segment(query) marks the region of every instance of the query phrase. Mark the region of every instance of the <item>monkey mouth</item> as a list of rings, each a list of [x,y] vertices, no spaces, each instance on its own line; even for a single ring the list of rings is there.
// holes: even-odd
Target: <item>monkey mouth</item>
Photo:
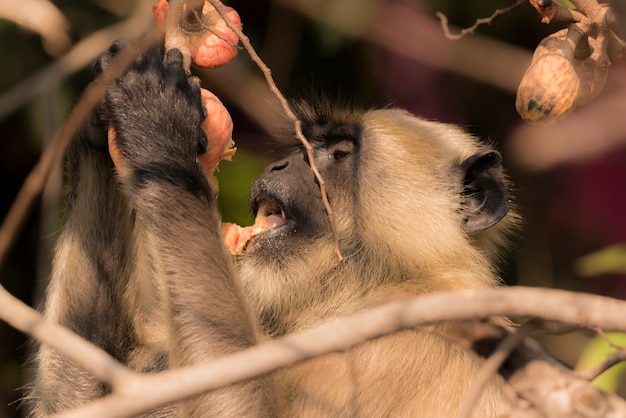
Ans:
[[[230,223],[224,224],[222,228],[222,234],[224,243],[231,253],[235,255],[242,253],[250,240],[259,235],[271,230],[274,230],[286,225],[289,221],[285,212],[277,201],[263,199],[254,201],[253,207],[255,214],[255,221],[252,226],[244,227]]]
[[[253,231],[253,236],[255,236],[270,229],[278,228],[286,224],[288,220],[285,212],[277,202],[268,200],[264,200],[259,202],[255,202],[256,210],[255,222],[253,226],[255,229],[259,229],[259,231]]]

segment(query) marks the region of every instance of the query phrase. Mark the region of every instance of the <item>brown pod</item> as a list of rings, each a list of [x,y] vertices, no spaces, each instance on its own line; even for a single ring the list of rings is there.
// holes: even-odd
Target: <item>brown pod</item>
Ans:
[[[562,30],[545,38],[536,49],[531,66],[526,71],[518,88],[516,102],[516,109],[523,119],[532,122],[545,122],[558,120],[569,114],[574,108],[587,102],[596,97],[603,88],[607,72],[606,60],[597,61],[588,56],[581,59],[575,58],[574,48],[567,38],[567,30]]]
[[[576,65],[575,68],[580,81],[580,88],[576,102],[576,106],[580,106],[589,102],[595,98],[600,94],[604,87],[608,73],[609,60],[605,53],[597,53],[600,49],[600,39],[590,39],[594,52],[587,60],[575,60]]]

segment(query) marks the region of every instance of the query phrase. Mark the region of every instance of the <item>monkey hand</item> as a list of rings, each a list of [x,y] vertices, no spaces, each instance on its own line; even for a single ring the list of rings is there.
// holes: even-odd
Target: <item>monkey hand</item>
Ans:
[[[201,172],[197,163],[197,156],[208,149],[208,141],[201,125],[206,116],[206,110],[202,104],[198,79],[188,76],[182,66],[183,58],[181,52],[175,49],[167,52],[163,60],[157,50],[150,50],[133,65],[108,89],[103,106],[109,128],[108,132],[109,152],[122,179],[134,182],[133,186],[140,186],[142,182],[160,180],[195,188],[199,187]]]

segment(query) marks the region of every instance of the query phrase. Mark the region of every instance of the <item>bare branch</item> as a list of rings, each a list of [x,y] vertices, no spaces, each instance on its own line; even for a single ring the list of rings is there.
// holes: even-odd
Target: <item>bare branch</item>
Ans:
[[[580,377],[586,380],[591,381],[612,367],[622,362],[626,361],[626,348],[621,348],[618,352],[614,354],[602,362],[586,370],[582,371],[578,373]]]
[[[448,39],[455,40],[460,39],[468,34],[473,34],[478,27],[485,24],[490,25],[498,17],[502,15],[507,14],[526,3],[529,0],[518,0],[511,6],[504,9],[496,9],[490,17],[476,19],[475,23],[470,27],[463,29],[458,34],[452,34],[450,31],[447,18],[442,12],[437,12],[436,15],[440,20],[443,32]]]
[[[626,348],[620,346],[612,341],[610,337],[601,328],[594,327],[593,330],[597,333],[600,338],[606,342],[608,346],[618,350],[617,352],[602,362],[586,370],[578,372],[578,375],[585,380],[591,381],[597,378],[601,374],[612,367],[626,360]]]
[[[512,418],[542,418],[599,417],[614,418],[626,416],[626,402],[615,394],[602,392],[564,366],[545,352],[536,341],[526,337],[511,351],[499,372],[506,382],[505,387],[513,403],[512,408],[506,416]],[[488,356],[494,351],[497,341],[501,345],[512,335],[510,330],[487,322],[470,321],[463,323],[464,339],[460,342],[466,346],[480,347],[479,354]],[[557,331],[566,328],[565,324],[552,321],[532,321],[543,330]]]
[[[231,30],[238,36],[251,58],[257,65],[264,75],[270,89],[278,100],[283,110],[287,116],[293,123],[295,128],[296,136],[306,150],[310,168],[319,184],[323,202],[331,225],[336,244],[335,250],[339,260],[343,260],[339,245],[339,240],[334,213],[329,202],[326,190],[326,184],[317,168],[313,154],[313,148],[303,134],[300,121],[292,110],[283,94],[280,91],[273,79],[271,71],[258,55],[251,44],[248,37],[235,25],[230,20],[227,16],[222,7],[222,3],[218,0],[208,0],[215,8]]]
[[[150,8],[151,0],[145,0],[137,6],[136,11],[129,19],[101,30],[89,36],[78,43],[66,54],[47,67],[29,76],[0,97],[0,121],[25,104],[36,95],[53,84],[57,84],[66,78],[88,65],[117,39],[124,38],[134,39],[147,28],[153,21],[152,13],[147,12]]]
[[[67,120],[61,127],[45,150],[37,164],[30,172],[7,214],[0,227],[0,265],[4,259],[9,248],[31,207],[35,197],[39,195],[51,170],[60,159],[66,148],[82,123],[89,115],[103,96],[106,87],[126,66],[132,62],[140,52],[156,41],[156,31],[152,31],[152,35],[137,42],[136,49],[132,48],[113,61],[110,70],[106,71],[93,83],[86,89],[83,95],[70,114]],[[13,91],[3,97],[3,101],[12,95]],[[136,25],[137,21],[133,18],[131,21]],[[77,50],[77,46],[70,54]],[[43,81],[43,76],[39,81]]]
[[[25,28],[37,32],[41,36],[44,47],[49,54],[55,56],[63,52],[69,47],[71,42],[68,34],[69,24],[63,15],[54,4],[46,0],[21,0],[17,2],[0,1],[0,18],[5,18],[12,21]]]
[[[41,342],[50,345],[69,359],[84,367],[100,380],[112,384],[116,384],[116,379],[133,379],[135,375],[123,365],[112,358],[103,350],[91,344],[66,328],[54,323],[46,322],[41,314],[20,301],[10,294],[0,284],[0,317],[13,327],[36,338]]]
[[[185,0],[170,0],[168,7],[168,11],[166,15],[165,22],[166,27],[165,34],[165,50],[178,49],[180,50],[183,56],[183,67],[187,71],[189,71],[192,63],[190,52],[187,46],[184,33],[185,12]]]
[[[115,386],[111,395],[66,413],[62,417],[129,417],[161,405],[238,382],[245,381],[293,364],[332,352],[343,351],[361,343],[395,332],[441,321],[481,318],[503,315],[540,318],[572,325],[597,326],[616,331],[626,331],[626,302],[606,297],[558,290],[517,287],[442,292],[391,303],[336,320],[317,327],[229,355],[209,363],[189,368],[176,369],[153,375],[137,375],[128,386],[120,379],[115,379],[121,386]]]
[[[471,37],[466,37],[456,42],[450,42],[443,34],[439,23],[398,2],[377,2],[379,6],[372,10],[369,17],[365,17],[359,27],[349,26],[352,21],[350,16],[338,14],[329,16],[324,13],[324,8],[315,7],[316,2],[306,2],[291,0],[276,0],[281,4],[296,10],[311,18],[330,26],[341,33],[366,40],[408,58],[494,86],[507,91],[515,92],[523,75],[531,60],[531,54],[526,50],[477,34]],[[425,42],[415,42],[415,39],[428,40]]]
[[[486,360],[461,405],[458,414],[458,418],[470,418],[474,406],[478,400],[488,382],[497,375],[498,370],[512,352],[522,341],[533,333],[538,327],[538,322],[531,320],[522,325],[516,332],[506,336],[496,348],[493,354]]]

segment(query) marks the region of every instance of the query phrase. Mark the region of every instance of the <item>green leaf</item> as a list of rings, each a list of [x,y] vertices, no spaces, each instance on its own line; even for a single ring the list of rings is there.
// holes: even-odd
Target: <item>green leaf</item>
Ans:
[[[557,0],[559,4],[569,9],[576,9],[575,5],[569,0]]]
[[[617,244],[602,249],[586,255],[578,259],[575,264],[575,269],[578,274],[583,277],[592,277],[604,274],[621,274],[626,273],[626,245],[622,244]]]
[[[611,345],[603,338],[596,335],[587,345],[583,351],[576,366],[576,371],[582,371],[602,362],[619,350],[616,347]],[[592,381],[592,385],[600,390],[608,392],[613,392],[619,387],[620,383],[623,378],[626,371],[626,363],[622,362],[605,371]],[[626,346],[626,334],[620,333],[607,333],[606,335],[611,342],[618,347],[622,347]]]

